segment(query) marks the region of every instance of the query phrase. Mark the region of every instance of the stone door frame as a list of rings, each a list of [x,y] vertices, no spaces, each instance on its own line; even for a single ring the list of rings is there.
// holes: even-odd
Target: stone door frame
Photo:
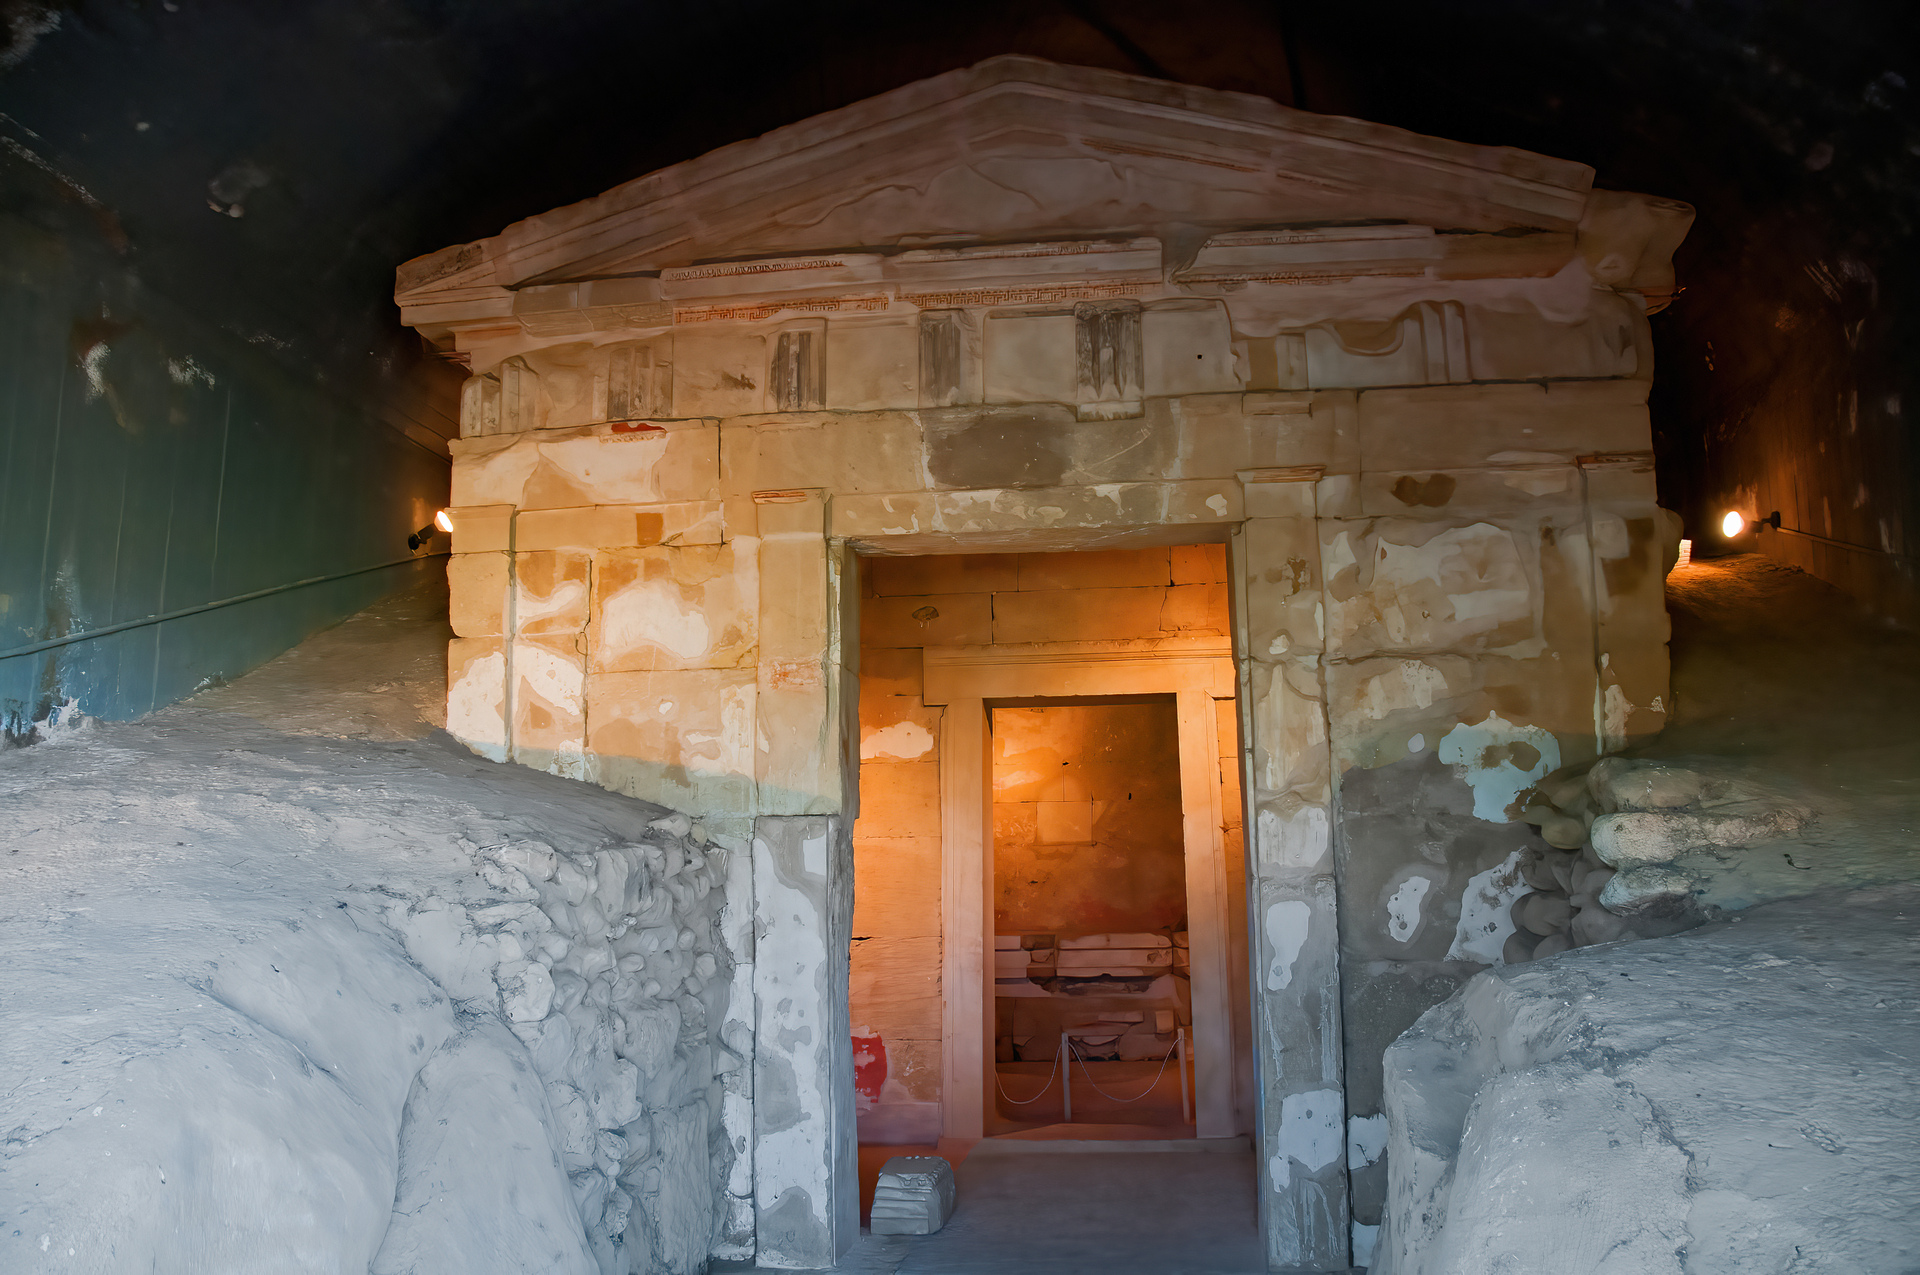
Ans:
[[[1174,696],[1178,723],[1194,1041],[1196,1136],[1221,1137],[1234,1135],[1234,1071],[1228,917],[1215,701],[1236,699],[1237,676],[1228,639],[1160,642],[1155,650],[1111,650],[1113,644],[1081,643],[924,648],[923,657],[924,703],[944,706],[940,758],[943,954],[943,1135],[956,1138],[981,1138],[993,1098],[993,1039],[985,1024],[994,993],[994,970],[986,939],[993,894],[989,712],[997,701],[1151,694]]]

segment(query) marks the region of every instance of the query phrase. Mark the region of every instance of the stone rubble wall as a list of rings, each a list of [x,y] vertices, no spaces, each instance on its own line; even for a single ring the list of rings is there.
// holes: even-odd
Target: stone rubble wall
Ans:
[[[711,1252],[751,1253],[750,1213],[743,1234],[731,1169],[746,1149],[744,1132],[731,1140],[723,1110],[752,1063],[752,1027],[734,1001],[735,958],[722,936],[730,904],[726,882],[740,853],[711,842],[702,828],[677,813],[652,822],[645,840],[564,851],[531,839],[484,847],[462,842],[492,898],[479,904],[469,896],[379,899],[380,910],[412,959],[470,1014],[500,1017],[525,1051],[543,1091],[545,1118],[598,1275],[691,1275],[704,1269]],[[485,1062],[450,1057],[410,1101],[402,1137],[401,1189],[381,1271],[406,1269],[408,1219],[435,1184],[461,1169],[433,1156],[433,1126]],[[508,1039],[475,1058],[517,1053]]]

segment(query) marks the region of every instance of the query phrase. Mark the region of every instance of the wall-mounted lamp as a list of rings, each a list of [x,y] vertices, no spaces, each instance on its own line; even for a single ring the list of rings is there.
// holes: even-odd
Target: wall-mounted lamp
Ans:
[[[1770,527],[1776,530],[1780,529],[1782,521],[1780,512],[1774,511],[1762,518],[1750,520],[1740,511],[1728,511],[1723,517],[1720,528],[1724,538],[1733,539],[1749,531],[1757,531],[1764,527]]]
[[[408,538],[409,550],[417,551],[429,543],[437,531],[450,534],[453,530],[453,522],[448,509],[437,510],[431,523],[410,534]]]

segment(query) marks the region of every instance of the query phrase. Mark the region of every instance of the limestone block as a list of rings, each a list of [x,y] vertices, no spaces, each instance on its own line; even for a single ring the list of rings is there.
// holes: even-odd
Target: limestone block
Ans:
[[[1177,585],[1225,583],[1227,579],[1227,557],[1225,544],[1175,545],[1170,550],[1171,583]]]
[[[1020,554],[1014,559],[1018,572],[1018,588],[1022,590],[1060,590],[1165,586],[1171,583],[1170,550],[1162,548],[1147,549]]]
[[[1530,568],[1533,546],[1522,544],[1515,532],[1485,521],[1453,527],[1400,520],[1381,520],[1368,535],[1358,527],[1329,522],[1324,528],[1323,567],[1327,574],[1327,646],[1352,658],[1377,651],[1479,650],[1505,647],[1537,637],[1540,599]]]
[[[852,862],[838,819],[761,816],[755,820],[753,844],[756,930],[754,1095],[756,1232],[760,1264],[812,1270],[832,1265],[858,1231],[858,1208],[854,1097],[849,1041],[852,1026],[835,989],[846,985]]]
[[[1513,381],[1543,378],[1595,378],[1634,377],[1649,360],[1641,351],[1637,327],[1645,323],[1637,302],[1612,294],[1595,292],[1589,301],[1590,313],[1571,323],[1553,322],[1532,311],[1505,311],[1473,306],[1466,314],[1473,381]]]
[[[583,633],[587,627],[592,558],[585,552],[540,552],[515,553],[515,581],[514,616],[518,635],[524,637]]]
[[[1166,590],[1160,628],[1171,633],[1217,634],[1224,637],[1230,634],[1227,586],[1223,583],[1174,586]]]
[[[511,547],[513,509],[511,505],[469,505],[449,508],[449,516],[454,525],[452,536],[452,551],[457,554],[504,551]]]
[[[635,430],[617,423],[564,432],[554,438],[538,437],[533,443],[536,459],[517,496],[510,494],[500,497],[527,509],[573,508],[592,505],[650,504],[713,499],[719,495],[718,427],[702,422],[687,422]]]
[[[619,790],[678,808],[711,810],[740,809],[750,799],[755,683],[752,669],[703,669],[613,673],[589,672],[585,681],[590,730],[589,741],[602,782],[650,768],[668,779],[651,779],[645,792],[622,786]]]
[[[1255,416],[1244,413],[1236,396],[1211,396],[1170,401],[1148,400],[1143,421],[1171,435],[1172,454],[1161,468],[1165,476],[1189,479],[1223,478],[1249,468],[1276,464],[1289,418],[1274,416]]]
[[[1355,486],[1361,517],[1405,517],[1431,520],[1477,518],[1498,522],[1517,522],[1539,517],[1543,511],[1578,511],[1581,493],[1578,469],[1573,465],[1552,462],[1460,470],[1378,471],[1359,476]]]
[[[760,665],[755,712],[755,769],[758,809],[761,814],[802,815],[838,813],[844,798],[839,732],[843,727],[834,709],[837,687],[829,684],[817,659],[809,664],[799,661]]]
[[[779,489],[821,488],[837,493],[915,491],[926,486],[920,427],[911,415],[876,412],[852,416],[778,417],[746,424],[729,423],[721,431],[722,484],[728,495]]]
[[[856,828],[862,838],[940,837],[940,810],[939,763],[935,761],[913,762],[875,762],[860,767],[861,809]]]
[[[826,404],[833,409],[863,411],[916,407],[918,400],[917,372],[920,352],[919,326],[911,317],[830,319],[826,329]]]
[[[534,375],[529,380],[537,397],[533,413],[539,428],[548,429],[586,425],[606,419],[606,357],[590,343],[574,342],[534,350],[523,356]]]
[[[1237,475],[1244,487],[1248,519],[1310,518],[1318,516],[1317,501],[1319,483],[1317,467],[1283,468],[1278,471],[1247,471]]]
[[[1246,576],[1244,595],[1248,629],[1248,653],[1260,659],[1308,656],[1322,649],[1326,619],[1316,525],[1309,517],[1251,518],[1244,526],[1241,542]],[[1311,501],[1313,493],[1311,483],[1262,485],[1282,489]]]
[[[530,435],[496,435],[487,437],[450,440],[448,445],[452,461],[450,503],[456,512],[474,507],[511,506],[520,504],[525,483],[539,459],[536,440]],[[496,546],[478,545],[473,547],[507,547],[504,543]],[[460,535],[457,519],[455,535]]]
[[[693,501],[654,505],[604,505],[524,511],[516,517],[515,548],[522,550],[564,549],[589,551],[660,544],[718,544],[725,538],[723,508],[720,501]]]
[[[875,593],[882,596],[899,596],[987,592],[1017,589],[1019,565],[1025,556],[1001,554],[951,554],[895,558],[877,557],[869,560],[871,585]]]
[[[1168,589],[1162,588],[1096,588],[1014,592],[993,595],[992,642],[1013,643],[1158,638],[1167,635],[1162,624]]]
[[[1072,314],[1015,314],[990,314],[984,326],[985,397],[988,404],[1040,402],[1045,403],[1074,403],[1077,396],[1076,357],[1076,323]]]
[[[864,761],[919,761],[936,759],[942,709],[923,706],[917,698],[893,695],[868,694],[863,684],[858,716],[861,731],[860,758]]]
[[[766,340],[762,335],[743,331],[729,325],[683,325],[675,330],[675,409],[684,416],[724,418],[757,413],[764,410],[767,363]]]
[[[508,590],[508,554],[497,552],[452,554],[448,559],[447,572],[449,591],[449,624],[458,636],[468,638],[499,636],[505,632],[505,613]]]
[[[1655,312],[1671,299],[1675,285],[1672,256],[1693,220],[1694,210],[1685,203],[1636,193],[1595,190],[1590,193],[1579,224],[1577,246],[1596,282],[1604,286],[1639,291],[1646,299],[1647,313]]]
[[[1314,802],[1324,800],[1331,782],[1326,714],[1317,668],[1309,668],[1297,659],[1280,664],[1253,662],[1250,677],[1252,701],[1248,717],[1251,728],[1254,782],[1259,796],[1292,793]]]
[[[862,701],[871,696],[902,696],[918,702],[922,692],[924,658],[920,650],[913,648],[862,647],[859,676]]]
[[[758,556],[760,661],[820,661],[834,635],[826,541],[815,531],[811,534],[768,534],[764,506]],[[821,515],[817,505],[806,507],[815,521]]]
[[[1481,688],[1473,660],[1458,656],[1429,654],[1416,658],[1371,658],[1330,665],[1328,678],[1329,714],[1332,731],[1345,757],[1350,746],[1383,730],[1427,732],[1438,722],[1441,727],[1426,737],[1435,742],[1454,722],[1455,702]]]
[[[515,761],[575,778],[584,778],[585,735],[584,661],[571,634],[544,637],[519,637],[511,644],[512,740]]]
[[[874,1194],[871,1230],[875,1235],[925,1235],[937,1232],[952,1213],[955,1199],[954,1177],[950,1164],[944,1158],[923,1156],[899,1156],[888,1160],[881,1170]]]
[[[1394,318],[1384,321],[1333,321],[1314,326],[1304,331],[1308,373],[1307,382],[1313,388],[1418,385],[1464,378],[1447,375],[1446,344],[1442,339],[1437,350],[1429,351],[1419,306]],[[1439,368],[1437,376],[1429,358],[1438,353]]]
[[[596,555],[594,592],[589,640],[595,672],[735,667],[753,660],[758,640],[758,551],[752,540],[736,540],[723,545],[617,550]]]
[[[863,813],[855,828],[855,871],[857,883],[853,928],[856,934],[896,937],[927,937],[938,939],[941,932],[941,891],[942,863],[941,842],[938,836],[885,836],[869,834],[864,784],[870,767],[862,767]]]
[[[867,599],[861,610],[862,645],[866,647],[921,647],[935,645],[983,645],[993,641],[992,595],[981,593],[961,593],[924,596],[886,597]]]
[[[879,1030],[888,1039],[941,1040],[944,1005],[940,993],[942,959],[939,935],[915,937],[864,937],[855,941],[851,949],[849,997],[852,1017]]]
[[[1236,392],[1241,388],[1240,378],[1235,375],[1230,320],[1225,306],[1217,301],[1163,301],[1145,307],[1141,317],[1146,396],[1153,397]]]
[[[504,639],[496,637],[458,638],[449,643],[447,662],[448,695],[446,725],[448,732],[478,754],[500,762],[507,758],[506,702],[507,675]]]
[[[1205,526],[1229,525],[1241,521],[1243,504],[1240,482],[1231,479],[1164,482],[1119,482],[1086,487],[984,489],[917,494],[836,498],[833,508],[833,535],[885,545],[890,537],[921,537],[903,542],[924,553],[932,543],[953,544],[944,534],[967,535],[976,549],[987,538],[1002,540],[1008,550],[1048,543],[1048,536],[1059,535],[1070,543],[1079,539],[1068,534],[1083,529],[1161,528],[1182,525]]]
[[[1359,416],[1365,469],[1402,471],[1471,467],[1506,460],[1570,460],[1585,453],[1639,451],[1651,446],[1646,411],[1616,381],[1556,383],[1552,391],[1540,384],[1484,384],[1367,390],[1359,396]]]

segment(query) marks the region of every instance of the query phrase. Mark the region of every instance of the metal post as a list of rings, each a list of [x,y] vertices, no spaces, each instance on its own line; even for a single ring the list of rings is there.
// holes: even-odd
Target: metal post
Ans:
[[[1063,1031],[1059,1047],[1062,1067],[1064,1111],[1064,1123],[1072,1123],[1071,1080],[1071,1069],[1072,1055],[1067,1034]]]
[[[1176,1028],[1176,1047],[1179,1059],[1179,1072],[1182,1103],[1183,1123],[1193,1123],[1192,1099],[1188,1085],[1188,1063],[1186,1030],[1184,1025]]]

